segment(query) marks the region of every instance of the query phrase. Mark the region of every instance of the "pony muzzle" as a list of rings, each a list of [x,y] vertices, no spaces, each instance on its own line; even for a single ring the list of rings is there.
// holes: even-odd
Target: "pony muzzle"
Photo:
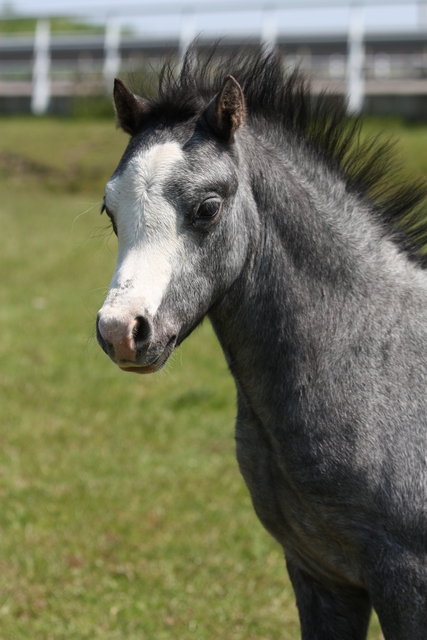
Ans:
[[[126,319],[117,319],[110,317],[103,317],[101,311],[98,315],[96,325],[97,338],[101,347],[118,366],[128,369],[131,366],[149,366],[150,363],[142,362],[138,362],[144,359],[150,345],[152,332],[152,328],[150,320],[142,316]]]

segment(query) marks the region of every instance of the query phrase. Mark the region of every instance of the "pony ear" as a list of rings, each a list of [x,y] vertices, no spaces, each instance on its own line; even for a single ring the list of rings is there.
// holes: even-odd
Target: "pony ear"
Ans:
[[[225,79],[221,90],[213,99],[206,108],[204,112],[204,117],[207,123],[222,140],[229,142],[233,140],[235,132],[244,124],[246,117],[246,109],[244,95],[239,83],[229,74]]]
[[[141,128],[143,122],[148,116],[150,112],[150,107],[148,101],[132,93],[121,80],[116,78],[114,82],[114,90],[113,94],[114,104],[118,124],[124,131],[132,136],[136,134]]]

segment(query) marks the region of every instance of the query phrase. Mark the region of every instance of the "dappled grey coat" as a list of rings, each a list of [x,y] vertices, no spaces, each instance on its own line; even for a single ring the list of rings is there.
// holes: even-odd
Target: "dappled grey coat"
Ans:
[[[158,96],[149,100],[136,96],[117,80],[114,97],[119,125],[132,136],[127,149],[106,189],[103,209],[110,216],[119,241],[118,263],[107,299],[97,318],[99,344],[122,369],[142,373],[157,371],[206,314],[210,317],[236,383],[238,398],[236,436],[238,461],[260,520],[283,547],[298,606],[304,640],[365,639],[371,607],[376,608],[386,640],[420,640],[427,637],[427,275],[416,244],[426,231],[418,222],[425,189],[417,183],[400,183],[390,168],[389,151],[378,143],[361,140],[359,123],[347,120],[342,105],[326,96],[314,100],[298,74],[284,75],[280,58],[259,51],[219,61],[214,57],[200,62],[190,50],[178,79],[168,65],[162,71]]]

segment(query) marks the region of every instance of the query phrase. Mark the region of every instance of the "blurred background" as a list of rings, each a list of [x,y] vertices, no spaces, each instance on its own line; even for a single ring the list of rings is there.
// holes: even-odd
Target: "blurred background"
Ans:
[[[349,99],[349,111],[368,113],[361,134],[400,138],[395,153],[408,173],[427,178],[427,2],[382,1],[353,3],[344,0],[208,1],[0,0],[0,601],[0,640],[278,640],[295,640],[300,637],[297,612],[281,549],[259,524],[236,463],[234,447],[235,390],[220,349],[207,321],[187,339],[164,370],[154,376],[130,376],[114,366],[96,344],[94,325],[114,268],[117,245],[106,216],[100,215],[104,186],[127,146],[128,136],[116,129],[111,101],[112,77],[140,74],[151,92],[155,73],[165,56],[174,57],[178,67],[185,47],[197,35],[200,50],[221,36],[220,53],[238,45],[277,47],[289,69],[297,66],[312,77],[314,92],[333,91]],[[369,640],[382,640],[376,616],[372,618]]]
[[[278,48],[289,67],[298,66],[313,77],[315,92],[326,90],[347,96],[351,110],[378,115],[397,114],[413,118],[424,118],[427,112],[427,0],[421,0],[243,0],[157,0],[125,0],[119,3],[108,0],[61,0],[1,0],[0,9],[0,113],[72,113],[83,97],[100,96],[109,90],[114,76],[137,70],[156,68],[165,54],[180,57],[189,43],[198,35],[200,49],[221,36],[221,50],[242,43],[247,45],[263,43]]]

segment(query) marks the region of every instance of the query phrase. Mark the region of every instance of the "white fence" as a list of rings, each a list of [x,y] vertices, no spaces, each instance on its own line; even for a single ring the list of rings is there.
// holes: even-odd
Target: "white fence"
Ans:
[[[155,63],[165,49],[176,52],[178,57],[195,36],[195,12],[203,10],[199,4],[192,10],[182,10],[176,38],[153,39],[122,32],[119,14],[107,17],[103,35],[51,35],[49,19],[39,19],[33,36],[0,36],[0,96],[30,96],[32,113],[41,115],[47,111],[52,97],[103,93],[110,90],[114,76],[139,68],[144,61]],[[351,8],[346,32],[299,35],[295,37],[280,32],[277,21],[278,9],[283,6],[291,6],[290,0],[282,0],[263,9],[257,40],[269,47],[279,47],[288,66],[299,66],[312,75],[315,90],[332,90],[346,95],[350,111],[360,112],[366,95],[408,94],[427,95],[427,27],[423,19],[427,17],[426,2],[419,3],[420,21],[416,29],[406,34],[384,31],[376,36],[365,29],[365,8],[361,2]],[[210,13],[233,10],[234,5],[217,3],[209,7]],[[152,15],[166,10],[164,5],[144,5],[141,9]],[[300,0],[298,7],[321,6],[314,0]],[[245,11],[261,6],[259,2],[246,2]],[[378,4],[396,4],[395,0],[374,0]],[[239,38],[230,36],[223,41],[237,43]],[[324,4],[334,5],[334,0],[330,0]]]

